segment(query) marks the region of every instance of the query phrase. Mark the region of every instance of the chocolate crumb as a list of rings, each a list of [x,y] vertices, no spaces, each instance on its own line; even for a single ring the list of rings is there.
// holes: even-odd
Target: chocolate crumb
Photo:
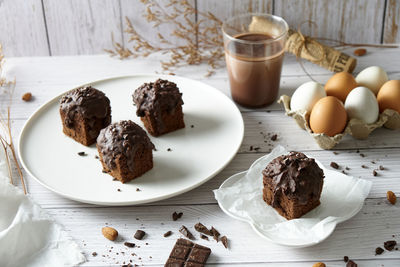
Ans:
[[[168,153],[169,152],[173,150],[170,148],[167,149]]]
[[[335,155],[338,155],[339,153],[335,151],[333,151],[334,156]]]
[[[120,192],[121,192],[121,189],[118,188],[117,191]]]
[[[102,172],[103,173],[107,173],[107,171],[103,169]]]
[[[94,257],[96,257],[98,255],[97,252],[93,252],[92,255]]]
[[[249,150],[252,151],[253,151],[253,146],[250,146]]]
[[[344,262],[348,262],[349,261],[349,257],[348,256],[344,256]]]
[[[344,170],[341,171],[341,172],[346,175],[349,174]]]
[[[392,251],[396,245],[398,243],[394,240],[392,240],[384,242],[384,248],[389,251]]]
[[[99,156],[95,155],[95,159],[99,159]]]
[[[365,165],[361,165],[362,168],[366,169],[369,168]]]
[[[350,168],[346,166],[345,169],[346,170],[350,170]]]
[[[182,217],[183,213],[182,212],[176,213],[178,212],[174,212],[172,215],[173,222],[174,221],[176,221]]]
[[[381,255],[384,251],[385,250],[380,247],[377,247],[375,250],[376,255]]]
[[[124,242],[124,245],[131,248],[135,247],[135,244],[130,242]]]
[[[371,162],[372,164],[376,164],[376,162],[372,160]]]
[[[254,150],[256,151],[260,150],[260,147],[255,147]]]
[[[358,266],[354,261],[350,260],[349,260],[346,265],[346,267],[357,267]]]
[[[186,237],[192,240],[196,239],[195,238],[191,232],[190,232],[183,224],[179,230],[179,232],[183,234]]]
[[[376,170],[373,170],[372,174],[374,175],[372,176],[377,176],[378,174]]]
[[[331,162],[330,165],[331,167],[335,169],[339,169],[339,165],[335,162]]]
[[[136,188],[136,190],[137,192],[142,191],[138,188]]]
[[[84,152],[78,152],[77,154],[80,156],[85,156],[88,155]]]
[[[137,230],[134,236],[135,239],[142,240],[146,233],[145,232],[141,230]]]
[[[366,157],[365,154],[362,153],[358,154],[362,157]]]
[[[225,248],[228,248],[228,240],[226,236],[222,236],[221,239],[221,241]]]
[[[195,225],[194,227],[196,231],[210,236],[213,236],[212,232],[205,226],[201,223],[200,222],[196,224]]]
[[[214,227],[211,227],[210,232],[212,233],[214,240],[217,240],[215,241],[219,242],[219,238],[220,234]]]
[[[204,235],[205,234],[200,234],[200,238],[204,239],[205,240],[209,241],[209,240],[208,236]]]
[[[270,140],[272,141],[276,141],[278,136],[276,135],[278,134],[275,134],[271,136]]]
[[[189,126],[192,128],[194,128],[194,125]]]
[[[384,170],[385,169],[381,164],[379,167],[379,170]]]
[[[165,237],[168,237],[172,235],[172,231],[168,231],[165,233],[164,234],[163,236]]]

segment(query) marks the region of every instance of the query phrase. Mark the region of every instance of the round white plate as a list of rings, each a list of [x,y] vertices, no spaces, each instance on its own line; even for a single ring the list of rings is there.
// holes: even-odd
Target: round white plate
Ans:
[[[278,146],[270,153],[256,160],[248,170],[231,176],[223,182],[218,190],[214,190],[215,196],[221,209],[232,218],[249,223],[253,229],[258,235],[275,244],[291,247],[306,247],[315,245],[323,241],[332,234],[337,224],[345,221],[353,217],[360,211],[363,206],[364,202],[370,191],[372,182],[345,175],[339,172],[325,168],[321,163],[316,160],[317,164],[323,169],[325,176],[320,205],[300,218],[292,220],[287,220],[263,201],[262,192],[262,171],[269,162],[276,157],[288,153],[283,147]]]
[[[82,202],[103,205],[133,205],[166,199],[188,191],[197,187],[213,177],[227,165],[235,155],[241,144],[244,132],[244,125],[240,111],[230,99],[218,90],[201,82],[181,77],[164,75],[136,75],[133,76],[113,78],[89,83],[94,87],[104,92],[111,101],[112,113],[112,121],[131,120],[144,127],[140,120],[136,115],[131,96],[135,89],[145,82],[150,82],[160,78],[175,82],[183,94],[183,107],[185,128],[156,138],[148,135],[158,151],[153,151],[154,168],[150,171],[126,184],[114,181],[110,175],[102,173],[101,163],[94,157],[98,154],[95,145],[88,147],[84,146],[63,134],[59,110],[59,102],[61,94],[39,108],[26,123],[21,133],[19,143],[19,153],[22,164],[28,173],[49,190],[71,199]],[[86,152],[87,156],[79,156],[78,152]]]

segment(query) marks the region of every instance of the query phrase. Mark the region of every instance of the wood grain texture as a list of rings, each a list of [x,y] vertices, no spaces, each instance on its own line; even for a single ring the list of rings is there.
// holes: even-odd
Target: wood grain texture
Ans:
[[[42,7],[41,0],[2,0],[0,3],[0,16],[1,20],[0,27],[0,42],[3,46],[4,53],[8,56],[45,56],[49,55],[49,49],[46,34],[46,30]]]
[[[336,1],[322,0],[324,1],[312,0],[307,1],[299,0],[284,0],[280,1],[275,1],[275,14],[283,17],[288,23],[291,28],[297,29],[300,23],[307,20],[313,21],[319,26],[304,24],[301,30],[308,35],[334,39],[347,42],[358,43],[380,43],[381,39],[383,18],[385,6],[384,5],[385,1],[375,0],[368,1],[358,0],[344,0]]]
[[[396,0],[388,0],[386,5],[386,13],[384,25],[383,42],[386,43],[399,43],[400,41],[400,35],[399,31],[400,31],[399,27],[400,23],[400,1]]]
[[[48,34],[51,52],[52,55],[70,55],[97,54],[104,53],[103,49],[112,47],[111,34],[112,32],[116,41],[122,42],[121,19],[119,1],[109,0],[44,0],[43,2],[47,24]]]
[[[161,26],[154,27],[154,23],[148,22],[145,15],[147,6],[140,1],[125,0],[121,0],[121,14],[124,31],[126,28],[126,17],[130,20],[137,32],[152,45],[158,47],[174,47],[182,45],[185,45],[185,41],[180,40],[173,35],[176,26],[172,23],[159,25]],[[166,5],[167,1],[157,0],[152,1],[161,7],[161,8],[166,14],[171,15],[171,13],[183,14],[182,10],[175,11],[173,6],[167,8]],[[123,43],[127,49],[132,47],[129,34],[123,31],[124,41]],[[172,44],[168,45],[160,44],[157,32],[163,35]],[[187,25],[182,15],[175,19],[183,25]],[[195,15],[190,15],[186,18],[192,23],[196,23]],[[195,0],[189,0],[188,3],[193,7],[195,7]],[[195,40],[195,35],[193,35],[193,40]]]

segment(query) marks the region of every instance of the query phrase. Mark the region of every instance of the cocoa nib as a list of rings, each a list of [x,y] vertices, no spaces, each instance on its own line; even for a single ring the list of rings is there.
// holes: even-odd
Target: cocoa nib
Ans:
[[[172,235],[172,231],[168,231],[165,233],[164,234],[163,236],[165,237],[168,237]]]
[[[218,242],[219,240],[220,233],[213,227],[211,227],[210,231],[212,234],[214,239]]]
[[[385,250],[380,247],[377,247],[375,250],[376,255],[381,255],[384,251]]]
[[[228,240],[226,236],[222,236],[221,239],[221,241],[225,248],[228,248]]]
[[[330,165],[331,167],[335,169],[339,169],[339,165],[335,162],[331,162]]]
[[[201,233],[211,236],[213,236],[213,235],[209,229],[205,226],[199,222],[200,223],[195,224],[194,229],[195,227],[195,230]]]
[[[131,248],[135,247],[135,244],[130,242],[124,242],[124,245]]]
[[[142,240],[146,233],[145,232],[141,230],[137,230],[134,236],[135,239]]]
[[[182,226],[179,231],[180,232],[186,237],[192,240],[196,239],[195,238],[191,232],[183,225]]]
[[[181,218],[183,214],[182,212],[176,213],[178,212],[174,212],[172,215],[173,222],[174,221],[175,221]]]

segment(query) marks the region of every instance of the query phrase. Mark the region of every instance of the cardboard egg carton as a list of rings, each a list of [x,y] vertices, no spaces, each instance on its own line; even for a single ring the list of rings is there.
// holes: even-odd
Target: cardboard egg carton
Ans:
[[[380,113],[378,120],[375,123],[369,124],[357,119],[352,119],[348,122],[344,131],[343,132],[332,137],[325,134],[320,134],[314,133],[309,126],[308,121],[309,121],[310,113],[305,111],[292,111],[290,108],[290,103],[291,97],[283,94],[277,102],[283,104],[286,114],[287,115],[295,119],[296,123],[303,129],[307,131],[315,140],[319,146],[323,149],[331,149],[338,144],[343,137],[347,134],[352,136],[357,139],[365,139],[369,136],[371,132],[378,128],[383,127],[391,129],[400,129],[400,115],[397,111],[389,109],[384,110],[384,112]]]

